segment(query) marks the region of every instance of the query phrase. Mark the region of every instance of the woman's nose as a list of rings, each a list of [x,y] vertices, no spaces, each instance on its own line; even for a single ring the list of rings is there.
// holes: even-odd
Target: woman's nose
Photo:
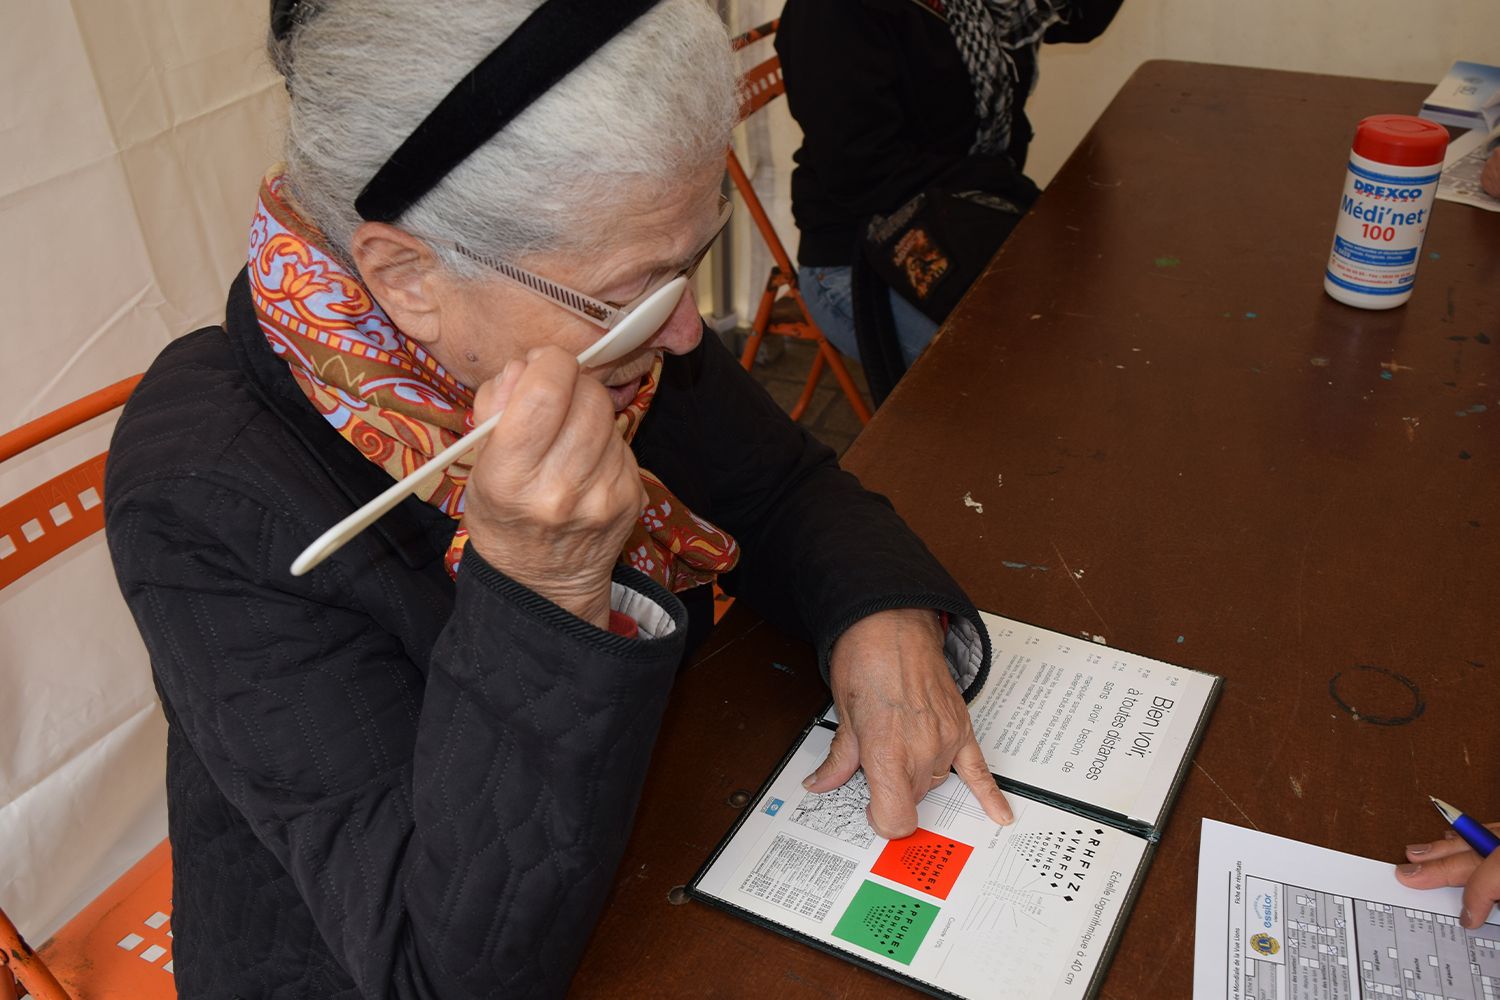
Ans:
[[[674,310],[663,325],[650,339],[645,346],[649,349],[660,349],[668,353],[679,355],[689,353],[697,347],[701,340],[703,325],[693,292],[691,288],[685,291]]]

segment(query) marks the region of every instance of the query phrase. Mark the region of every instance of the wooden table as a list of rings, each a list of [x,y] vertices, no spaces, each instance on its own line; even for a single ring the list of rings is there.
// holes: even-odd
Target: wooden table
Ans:
[[[1443,795],[1482,817],[1500,817],[1495,725],[1500,664],[1500,496],[1495,469],[1500,458],[1500,215],[1439,201],[1411,302],[1386,313],[1355,310],[1326,298],[1321,283],[1353,128],[1364,114],[1414,111],[1427,86],[1171,62],[1148,62],[1131,78],[918,364],[846,455],[845,464],[892,501],[983,608],[1227,677],[1225,690],[1102,991],[1109,998],[1190,997],[1199,817],[1210,817],[1395,862],[1404,843],[1440,834],[1425,794]],[[908,989],[698,903],[674,904],[673,888],[686,882],[825,696],[809,651],[736,608],[680,680],[615,894],[575,982],[575,996],[906,997]]]

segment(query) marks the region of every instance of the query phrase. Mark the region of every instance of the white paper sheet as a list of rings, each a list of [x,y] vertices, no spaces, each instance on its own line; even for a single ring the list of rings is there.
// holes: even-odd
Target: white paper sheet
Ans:
[[[1494,147],[1493,137],[1476,128],[1451,141],[1447,151],[1436,195],[1438,199],[1466,204],[1493,212],[1500,211],[1500,201],[1483,190],[1480,179],[1485,163]]]
[[[1500,994],[1500,926],[1493,918],[1478,931],[1466,931],[1458,922],[1460,889],[1412,890],[1395,881],[1393,865],[1204,819],[1199,859],[1194,1000],[1378,1000],[1391,997],[1425,1000],[1488,1000]]]

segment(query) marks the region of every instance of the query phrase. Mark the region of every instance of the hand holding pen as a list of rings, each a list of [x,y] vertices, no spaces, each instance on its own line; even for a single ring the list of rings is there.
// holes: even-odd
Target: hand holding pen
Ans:
[[[1446,803],[1434,798],[1433,804],[1453,828],[1439,841],[1409,845],[1405,850],[1409,863],[1396,867],[1397,878],[1408,887],[1424,889],[1448,886],[1462,886],[1464,890],[1460,921],[1465,928],[1472,930],[1482,926],[1495,904],[1500,901],[1500,853],[1494,850],[1500,843],[1500,823],[1481,824]]]

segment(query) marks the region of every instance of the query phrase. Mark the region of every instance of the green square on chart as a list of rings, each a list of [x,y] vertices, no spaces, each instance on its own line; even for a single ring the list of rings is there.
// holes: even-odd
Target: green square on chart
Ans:
[[[871,881],[865,881],[834,929],[834,936],[908,966],[941,909],[933,904]]]

